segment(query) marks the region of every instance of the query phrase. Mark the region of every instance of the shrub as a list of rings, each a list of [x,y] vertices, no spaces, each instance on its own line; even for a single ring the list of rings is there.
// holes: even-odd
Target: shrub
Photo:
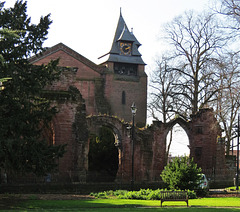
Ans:
[[[163,181],[167,184],[169,189],[173,189],[188,190],[188,189],[192,190],[196,189],[198,185],[200,180],[201,168],[198,168],[196,163],[194,163],[193,158],[190,158],[186,156],[182,157],[177,157],[173,159],[173,161],[166,165],[161,175]]]

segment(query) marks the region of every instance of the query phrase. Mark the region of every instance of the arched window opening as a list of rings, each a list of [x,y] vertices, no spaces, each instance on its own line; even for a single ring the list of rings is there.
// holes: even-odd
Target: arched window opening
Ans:
[[[166,147],[166,153],[168,157],[168,162],[171,161],[172,158],[186,155],[190,155],[189,143],[189,139],[186,133],[182,127],[178,124],[176,124],[172,129],[172,131],[169,131],[169,132],[166,139],[167,139],[166,142],[167,146]]]

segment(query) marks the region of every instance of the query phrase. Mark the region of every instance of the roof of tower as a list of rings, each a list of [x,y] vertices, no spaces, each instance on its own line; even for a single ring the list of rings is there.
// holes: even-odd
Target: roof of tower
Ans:
[[[130,32],[126,24],[122,15],[121,11],[120,10],[120,14],[112,45],[110,51],[106,54],[100,57],[103,61],[102,63],[107,62],[121,62],[126,63],[143,64],[145,65],[141,57],[140,51],[139,53],[138,48],[141,45],[134,35],[133,32]],[[132,55],[130,56],[120,55],[120,52],[119,41],[131,42],[132,44]]]

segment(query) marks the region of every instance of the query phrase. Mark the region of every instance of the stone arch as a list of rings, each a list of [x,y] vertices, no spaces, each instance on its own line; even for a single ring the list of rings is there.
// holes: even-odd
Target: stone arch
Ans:
[[[112,132],[115,138],[115,145],[118,149],[118,161],[119,163],[115,181],[118,182],[125,181],[130,179],[130,168],[131,170],[130,161],[130,154],[131,150],[130,143],[130,129],[128,128],[128,124],[123,122],[119,119],[118,118],[104,115],[100,115],[98,116],[93,116],[87,117],[87,122],[89,133],[93,133],[98,134],[101,127],[107,127],[112,130]]]
[[[201,167],[204,172],[207,176],[211,177],[216,174],[216,169],[220,166],[222,170],[226,167],[224,155],[224,146],[218,142],[217,138],[221,136],[221,129],[215,117],[212,109],[205,108],[199,110],[199,112],[194,115],[192,115],[190,120],[186,121],[180,118],[174,119],[167,123],[158,122],[154,122],[152,128],[154,137],[152,138],[153,142],[152,144],[153,154],[153,178],[151,178],[155,180],[164,168],[166,158],[163,158],[166,149],[165,138],[170,129],[176,124],[179,124],[185,131],[189,139],[190,157],[193,157],[195,162]],[[221,166],[217,165],[221,163]]]
[[[178,118],[173,120],[172,120],[165,124],[165,129],[166,129],[165,131],[168,135],[168,133],[171,129],[173,127],[177,124],[179,124],[184,130],[188,136],[189,138],[191,133],[190,129],[189,122],[185,120],[182,118]]]
[[[101,116],[91,116],[87,118],[87,120],[88,128],[89,132],[98,134],[99,133],[99,129],[104,126],[105,127],[107,127],[111,129],[114,135],[115,139],[115,145],[120,148],[121,148],[122,144],[122,134],[121,132],[123,127],[121,121],[117,118],[112,117],[108,116],[103,116],[99,115]]]

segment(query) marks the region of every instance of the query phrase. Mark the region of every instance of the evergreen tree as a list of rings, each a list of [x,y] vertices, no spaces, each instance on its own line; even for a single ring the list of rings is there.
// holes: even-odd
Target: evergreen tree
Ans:
[[[50,15],[40,18],[40,22],[36,25],[31,23],[31,19],[27,16],[27,5],[25,1],[18,0],[12,8],[4,8],[4,2],[0,2],[0,53],[1,57],[0,70],[0,79],[10,79],[4,84],[4,88],[0,92],[0,166],[6,173],[15,173],[17,172],[26,173],[30,172],[39,175],[44,175],[53,170],[56,166],[56,159],[63,156],[64,152],[64,146],[53,145],[51,141],[47,140],[42,136],[44,131],[51,131],[50,123],[53,117],[56,113],[56,108],[52,107],[47,99],[41,97],[41,93],[46,85],[48,85],[58,78],[59,74],[57,67],[58,61],[51,61],[48,65],[35,66],[30,63],[29,59],[33,54],[37,54],[44,50],[43,43],[47,38],[49,26],[51,24]]]
[[[167,184],[170,189],[179,189],[184,190],[189,189],[191,190],[196,189],[199,183],[201,178],[200,173],[201,175],[201,168],[198,168],[196,163],[194,163],[193,158],[190,158],[186,156],[182,157],[177,157],[172,160],[164,169],[161,175],[163,181]]]

